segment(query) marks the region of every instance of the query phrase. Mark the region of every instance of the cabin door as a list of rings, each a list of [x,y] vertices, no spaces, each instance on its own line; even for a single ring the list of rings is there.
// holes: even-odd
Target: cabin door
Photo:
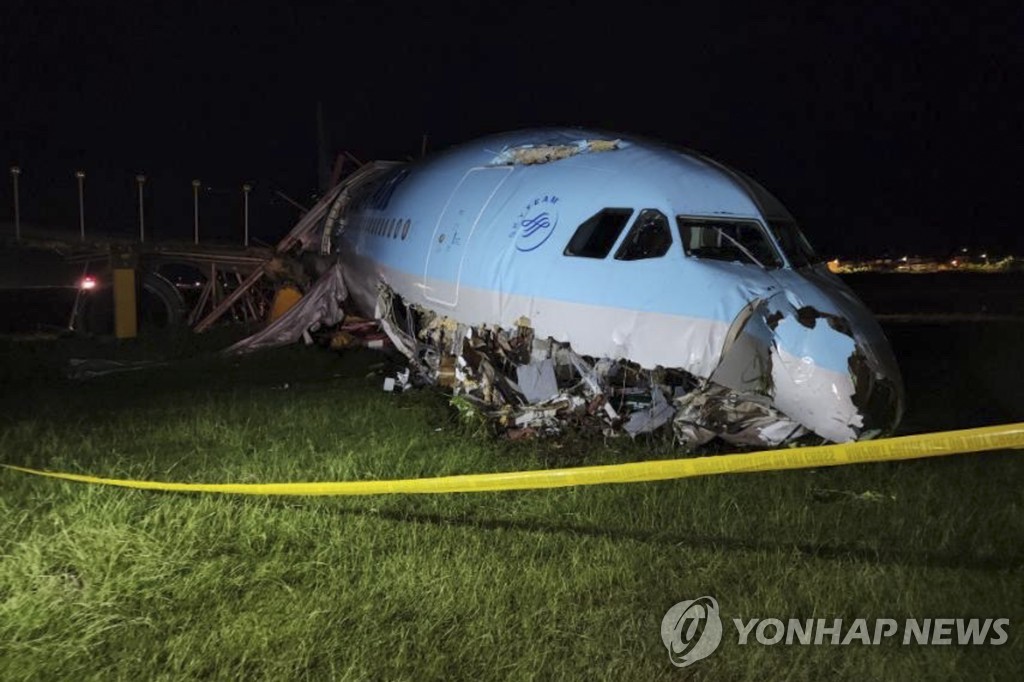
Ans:
[[[458,303],[459,287],[464,257],[474,231],[489,203],[511,171],[512,167],[482,167],[469,170],[463,177],[449,198],[436,224],[426,260],[424,278],[424,296],[428,301],[454,307]]]

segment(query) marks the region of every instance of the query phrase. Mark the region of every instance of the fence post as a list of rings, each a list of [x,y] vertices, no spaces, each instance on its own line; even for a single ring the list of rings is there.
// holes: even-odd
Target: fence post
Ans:
[[[84,205],[84,184],[85,172],[81,170],[77,170],[75,173],[75,177],[77,178],[79,206],[80,230],[80,241],[85,241]]]
[[[138,186],[138,202],[139,224],[139,237],[140,243],[144,243],[145,236],[144,223],[144,195],[143,188],[146,178],[144,174],[137,174],[135,178]]]
[[[13,188],[13,203],[14,213],[15,235],[16,240],[20,242],[20,208],[19,185],[18,181],[21,170],[17,165],[9,167],[12,178]]]
[[[198,245],[199,243],[199,210],[198,197],[201,181],[197,179],[192,180],[194,207],[194,243]]]
[[[249,194],[252,188],[251,184],[245,182],[242,186],[244,197],[244,245],[247,249],[249,245]]]

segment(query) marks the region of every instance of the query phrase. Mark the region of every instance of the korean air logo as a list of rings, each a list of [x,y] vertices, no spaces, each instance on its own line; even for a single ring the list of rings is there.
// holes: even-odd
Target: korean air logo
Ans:
[[[706,596],[693,600],[679,602],[669,609],[663,618],[661,629],[662,640],[668,651],[671,663],[678,667],[685,667],[708,656],[715,651],[721,642],[723,630],[717,601],[712,596]]]
[[[545,243],[554,232],[558,222],[558,214],[557,205],[560,198],[551,194],[534,198],[517,217],[512,233],[515,237],[515,244],[517,251],[528,252],[535,250]]]

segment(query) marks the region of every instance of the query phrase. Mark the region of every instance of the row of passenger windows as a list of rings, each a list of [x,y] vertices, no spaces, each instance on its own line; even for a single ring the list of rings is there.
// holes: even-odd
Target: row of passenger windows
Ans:
[[[411,228],[411,219],[405,219],[362,216],[355,219],[352,229],[364,231],[372,235],[388,238],[406,240]]]
[[[676,221],[683,248],[687,255],[698,258],[752,263],[767,268],[781,267],[781,259],[759,223],[755,221],[677,216]],[[568,256],[602,259],[607,256],[635,212],[629,208],[605,208],[580,225],[563,252]],[[667,254],[673,240],[668,218],[657,209],[642,209],[615,254],[615,260],[635,260],[659,258]]]

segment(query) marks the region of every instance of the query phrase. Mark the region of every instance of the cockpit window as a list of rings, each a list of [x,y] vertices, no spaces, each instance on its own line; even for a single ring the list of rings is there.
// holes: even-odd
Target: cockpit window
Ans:
[[[769,222],[769,226],[794,269],[821,262],[822,259],[815,253],[813,248],[794,221],[787,221],[778,220]]]
[[[615,255],[616,260],[637,260],[663,257],[672,245],[672,238],[667,217],[657,209],[643,209]]]
[[[783,265],[779,255],[759,223],[751,220],[730,220],[684,216],[676,216],[685,253],[689,256],[698,258],[725,261],[736,261],[768,268],[777,268]]]
[[[605,208],[589,218],[579,226],[564,251],[564,255],[601,259],[606,257],[633,213],[633,209],[627,208]]]

